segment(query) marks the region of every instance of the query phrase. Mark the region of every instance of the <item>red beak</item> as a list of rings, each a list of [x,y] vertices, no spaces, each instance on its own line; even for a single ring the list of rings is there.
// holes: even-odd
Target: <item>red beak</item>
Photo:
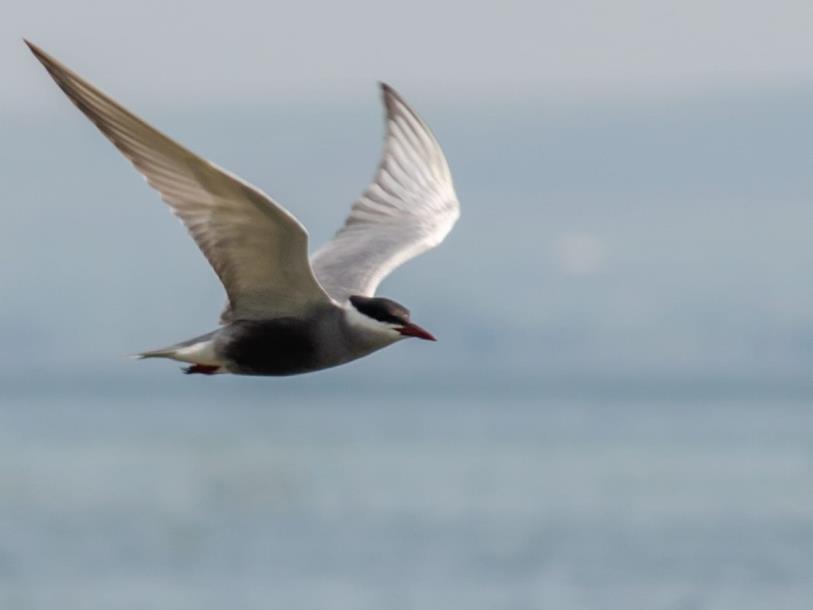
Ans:
[[[412,323],[408,323],[398,329],[401,334],[405,336],[409,336],[432,341],[437,341],[437,339],[430,333],[416,324]]]

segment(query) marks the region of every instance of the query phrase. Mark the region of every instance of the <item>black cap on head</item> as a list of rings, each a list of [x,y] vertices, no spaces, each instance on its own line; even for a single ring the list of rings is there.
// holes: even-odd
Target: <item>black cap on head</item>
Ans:
[[[356,309],[367,316],[384,323],[397,324],[409,324],[410,314],[408,309],[394,301],[386,298],[376,297],[351,296],[349,300]]]

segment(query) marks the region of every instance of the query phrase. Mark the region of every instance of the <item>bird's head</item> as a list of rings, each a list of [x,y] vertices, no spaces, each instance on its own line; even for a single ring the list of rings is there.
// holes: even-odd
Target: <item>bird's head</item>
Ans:
[[[372,322],[377,328],[398,334],[397,338],[414,337],[426,340],[436,341],[435,337],[423,328],[410,321],[410,313],[408,309],[396,302],[387,298],[375,297],[351,296],[349,300],[352,306],[363,318],[367,322]]]

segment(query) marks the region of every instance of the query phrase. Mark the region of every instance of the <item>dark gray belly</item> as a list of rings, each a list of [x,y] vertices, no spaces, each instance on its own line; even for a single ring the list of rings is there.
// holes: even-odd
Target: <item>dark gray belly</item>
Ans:
[[[316,330],[310,322],[296,318],[278,318],[273,320],[259,321],[240,320],[234,322],[220,332],[216,348],[219,354],[227,361],[230,372],[238,374],[279,376],[296,374],[317,370],[326,366],[322,359]]]

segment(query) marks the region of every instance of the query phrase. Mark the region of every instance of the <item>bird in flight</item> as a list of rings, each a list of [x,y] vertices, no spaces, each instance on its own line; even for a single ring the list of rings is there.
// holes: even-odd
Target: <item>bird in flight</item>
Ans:
[[[210,374],[223,373],[278,376],[306,373],[347,363],[409,337],[435,341],[434,336],[410,320],[410,310],[390,299],[375,296],[376,287],[390,272],[408,260],[440,244],[461,214],[448,165],[440,146],[427,125],[393,88],[381,83],[381,92],[386,112],[386,132],[382,158],[373,181],[353,205],[346,221],[334,237],[309,258],[307,230],[293,215],[259,189],[197,155],[155,129],[29,41],[25,42],[71,101],[77,106],[135,167],[181,220],[225,287],[228,301],[217,330],[171,346],[138,354],[139,358],[166,358],[187,363],[186,373]]]

